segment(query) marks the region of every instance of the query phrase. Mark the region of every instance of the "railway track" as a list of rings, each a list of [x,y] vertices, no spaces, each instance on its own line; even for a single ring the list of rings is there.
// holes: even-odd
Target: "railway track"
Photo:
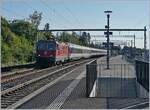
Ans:
[[[36,79],[29,80],[25,82],[13,87],[2,91],[1,94],[1,108],[6,108],[13,104],[14,103],[18,101],[24,97],[28,95],[36,90],[40,89],[40,88],[56,79],[57,78],[68,72],[81,65],[90,61],[92,60],[87,59],[89,60],[85,60],[81,62],[82,61],[75,62],[71,65],[61,67],[61,68],[56,70],[52,72],[47,71],[48,73],[43,75],[40,77],[34,78]]]
[[[33,78],[37,78],[48,73],[48,72],[52,72],[58,69],[64,68],[64,67],[72,64],[76,62],[80,62],[78,61],[73,61],[75,62],[71,62],[64,64],[62,67],[62,65],[50,67],[51,68],[41,69],[42,70],[35,69],[29,70],[25,72],[11,75],[7,75],[3,77],[2,75],[1,82],[1,89],[2,91],[13,87],[17,85],[33,79]]]
[[[60,67],[52,67],[50,68],[39,70],[28,71],[24,73],[17,74],[12,76],[8,76],[4,78],[2,76],[1,85],[1,90],[5,90],[13,87],[20,84],[33,79],[34,78],[40,77],[41,76],[47,74],[48,71],[51,72],[57,69],[58,68],[59,70]]]

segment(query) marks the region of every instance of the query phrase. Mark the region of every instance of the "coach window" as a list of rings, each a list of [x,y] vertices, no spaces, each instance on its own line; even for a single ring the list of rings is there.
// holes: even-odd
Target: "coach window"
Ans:
[[[77,49],[77,53],[80,53],[80,49]]]
[[[73,48],[72,46],[70,51],[71,51],[72,54],[73,52]]]
[[[77,53],[77,49],[75,47],[73,50],[74,53]]]

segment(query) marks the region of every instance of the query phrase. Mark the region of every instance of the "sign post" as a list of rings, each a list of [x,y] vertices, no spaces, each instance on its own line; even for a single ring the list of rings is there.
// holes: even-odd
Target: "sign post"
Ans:
[[[110,38],[109,40],[109,35],[112,35],[112,31],[111,33],[109,27],[110,29],[109,24],[110,13],[112,13],[112,11],[105,11],[103,12],[107,13],[107,25],[104,27],[108,30],[107,31],[103,33],[106,35],[107,39],[107,69],[109,69],[109,52],[110,48],[109,44]]]

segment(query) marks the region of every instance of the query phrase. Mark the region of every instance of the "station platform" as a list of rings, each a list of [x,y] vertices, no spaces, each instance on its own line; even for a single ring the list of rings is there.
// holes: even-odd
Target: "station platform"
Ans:
[[[148,101],[150,100],[147,98],[127,97],[97,97],[87,98],[86,95],[86,65],[83,65],[71,72],[67,75],[41,93],[37,96],[28,101],[17,108],[18,109],[63,109],[106,109],[110,108],[117,109],[124,108],[130,106]],[[110,63],[123,63],[128,64],[128,62],[125,62],[120,55],[116,57],[112,57],[110,60]],[[102,64],[102,63],[105,64],[105,61],[106,57],[101,57],[103,58],[98,59],[98,62]],[[104,88],[107,86],[109,88],[108,84],[103,84],[103,88],[100,88],[102,89],[108,91]],[[131,78],[135,78],[135,75],[133,74],[127,76],[130,76]],[[97,95],[102,93],[99,88],[96,89],[99,89]],[[99,87],[102,87],[101,82],[99,82]],[[103,77],[106,77],[107,71],[105,75],[103,74]],[[130,87],[133,88],[134,85]],[[99,75],[102,75],[102,74],[97,75],[100,77]],[[131,95],[133,94],[135,93],[131,93]],[[104,93],[102,94],[105,96]],[[132,82],[133,81],[129,82],[132,83]],[[117,77],[120,75],[116,76]],[[106,81],[101,81],[104,82]],[[117,87],[116,90],[118,89]]]
[[[135,78],[136,77],[135,74],[134,65],[129,63],[121,56],[117,56],[115,57],[111,57],[110,60],[110,69],[107,70],[106,67],[106,57],[99,58],[97,61],[97,64],[102,66],[101,69],[101,70],[97,70],[97,71],[102,73],[98,73],[98,81],[96,87],[96,91],[98,92],[94,94],[96,95],[95,97],[87,98],[85,97],[86,93],[85,94],[86,87],[84,79],[83,80],[72,93],[69,98],[65,102],[61,108],[64,109],[108,109],[119,109],[145,102],[149,101],[149,100],[146,96],[142,97],[137,97],[138,94],[137,94]],[[123,64],[122,69],[115,67],[114,69],[114,63],[115,65],[115,66],[119,66]],[[96,68],[100,69],[99,66]]]
[[[99,59],[97,62],[98,74],[97,84],[96,86],[97,88],[96,93],[98,95],[94,97],[112,97],[117,98],[115,97],[122,98],[120,97],[132,98],[136,98],[137,96],[136,81],[136,77],[135,72],[134,65],[127,62],[128,61],[123,60],[121,55],[119,56],[118,56],[110,58],[109,67],[109,69],[107,69],[106,61],[103,61],[103,59]]]

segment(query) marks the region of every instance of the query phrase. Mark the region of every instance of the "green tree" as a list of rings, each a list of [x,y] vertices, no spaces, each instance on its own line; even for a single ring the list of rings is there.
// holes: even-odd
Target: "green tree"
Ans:
[[[59,41],[72,43],[80,45],[80,43],[79,36],[74,32],[71,34],[66,32],[62,32],[59,37],[57,33],[57,40]]]
[[[88,46],[90,46],[90,40],[91,38],[89,33],[83,32],[80,38],[81,45]]]
[[[90,47],[94,47],[94,43],[92,41],[90,44]]]
[[[69,42],[68,36],[70,36],[68,33],[64,32],[62,32],[58,38],[59,41],[65,42]]]
[[[87,41],[87,44],[90,45],[90,40],[91,38],[90,33],[87,33],[87,39],[86,37]]]
[[[2,16],[1,21],[1,53],[2,51],[1,60],[2,66],[7,65],[7,66],[10,65],[20,64],[28,62],[30,62],[32,61],[33,51],[34,47],[32,43],[32,41],[30,41],[28,37],[26,37],[27,35],[30,36],[29,34],[25,35],[24,36],[24,31],[22,30],[26,30],[25,26],[29,26],[28,25],[22,26],[20,26],[20,19],[18,22],[18,20],[12,23],[15,23],[15,25],[11,23],[13,22],[9,22],[4,18]],[[12,31],[12,28],[17,28],[17,29]],[[27,23],[21,21],[21,24]],[[17,26],[19,23],[19,26],[17,27],[15,27],[17,23]],[[18,30],[20,29],[20,31],[16,31]],[[21,28],[22,27],[24,28]]]
[[[13,32],[19,36],[24,37],[33,42],[35,40],[35,36],[36,30],[34,26],[34,25],[27,21],[23,20],[13,20],[10,24],[10,28],[12,32]]]
[[[36,41],[38,41],[38,34],[37,29],[38,31],[38,26],[39,26],[42,19],[42,13],[38,13],[37,11],[34,11],[33,14],[29,15],[29,19],[34,27],[36,31],[35,35],[36,37]]]
[[[82,45],[86,46],[87,42],[86,44],[86,35],[87,37],[86,32],[83,32],[80,38],[81,45]]]
[[[42,19],[42,13],[38,13],[37,11],[34,11],[34,13],[30,15],[29,14],[29,19],[30,19],[32,24],[33,24],[36,29],[38,29],[38,27]]]
[[[54,40],[54,36],[52,34],[49,30],[50,26],[49,27],[49,23],[46,23],[44,29],[45,33],[44,31],[44,36],[45,36],[47,40],[52,40],[50,39]]]

